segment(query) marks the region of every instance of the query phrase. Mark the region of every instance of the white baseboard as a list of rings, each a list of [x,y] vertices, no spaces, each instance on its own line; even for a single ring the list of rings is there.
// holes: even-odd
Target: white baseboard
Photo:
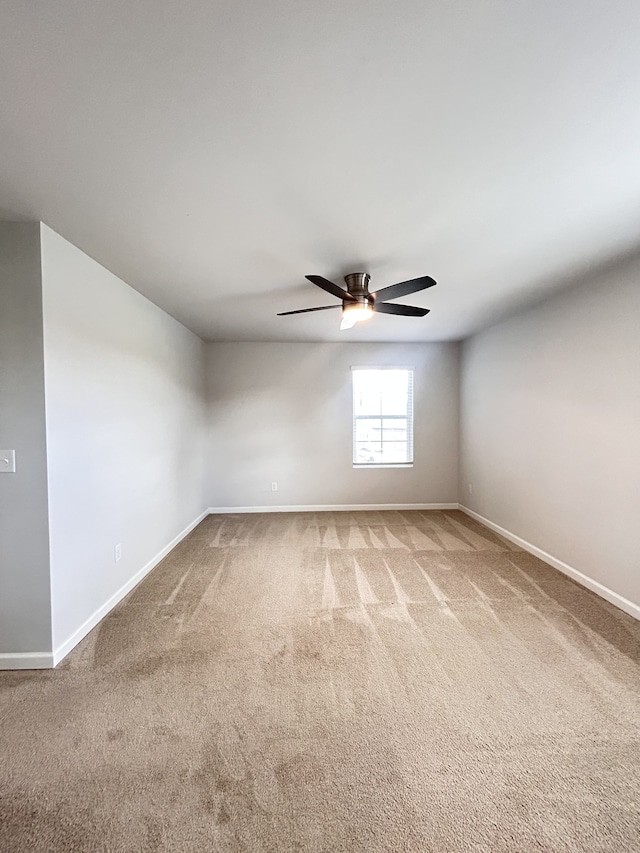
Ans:
[[[5,670],[19,670],[48,669],[53,667],[53,655],[50,651],[40,653],[0,653],[0,671]]]
[[[627,599],[566,563],[551,555],[534,545],[461,504],[457,507],[463,512],[482,524],[558,570],[636,619],[640,621],[640,606]]]
[[[318,505],[262,506],[211,507],[208,514],[235,514],[258,513],[277,513],[343,511],[371,511],[404,510],[453,510],[458,509],[459,503],[425,503],[403,504],[361,504],[339,505]]]
[[[121,587],[99,608],[65,641],[54,650],[52,658],[54,668],[134,587],[138,585],[149,572],[183,539],[209,514],[206,510],[183,530]]]

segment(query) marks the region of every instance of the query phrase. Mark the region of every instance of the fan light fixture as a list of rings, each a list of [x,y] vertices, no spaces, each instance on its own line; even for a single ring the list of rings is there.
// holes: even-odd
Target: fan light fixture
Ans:
[[[371,304],[363,304],[356,303],[344,305],[340,330],[344,330],[352,328],[356,323],[365,321],[371,318],[374,312]]]
[[[364,272],[345,274],[346,290],[326,278],[316,275],[306,275],[308,281],[341,300],[341,304],[337,304],[280,312],[278,316],[315,312],[341,308],[342,312],[341,330],[351,329],[356,323],[368,320],[376,313],[413,317],[422,317],[429,313],[429,309],[415,306],[405,305],[388,301],[432,287],[437,283],[432,277],[425,276],[401,282],[370,292],[369,287],[370,275]]]

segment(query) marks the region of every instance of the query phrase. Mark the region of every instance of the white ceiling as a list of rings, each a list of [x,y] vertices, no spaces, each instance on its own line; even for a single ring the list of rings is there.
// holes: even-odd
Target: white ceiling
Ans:
[[[640,3],[636,0],[482,0],[347,0],[28,0],[4,0],[0,6],[0,217],[41,219],[205,338],[221,340],[431,340],[459,338],[566,281],[572,273],[632,248],[640,239]],[[438,287],[402,301],[433,309],[425,319],[379,316],[349,332],[338,332],[339,311],[278,318],[276,312],[332,303],[332,298],[303,280],[311,272],[341,282],[341,274],[361,270],[372,273],[372,289],[427,273],[438,280]]]

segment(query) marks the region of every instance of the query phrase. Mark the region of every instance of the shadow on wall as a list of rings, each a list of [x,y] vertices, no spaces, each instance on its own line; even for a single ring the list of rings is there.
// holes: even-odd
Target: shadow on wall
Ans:
[[[640,243],[635,243],[625,250],[613,253],[606,257],[574,265],[562,272],[552,272],[537,281],[528,298],[524,298],[520,290],[511,297],[503,295],[484,310],[481,318],[476,324],[475,331],[470,333],[469,337],[476,333],[490,328],[517,315],[521,314],[546,302],[551,295],[568,294],[573,290],[579,290],[604,278],[615,275],[618,271],[640,262]]]

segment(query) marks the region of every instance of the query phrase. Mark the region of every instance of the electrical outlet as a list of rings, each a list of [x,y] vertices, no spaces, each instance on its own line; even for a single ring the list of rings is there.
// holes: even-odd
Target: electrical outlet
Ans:
[[[473,487],[472,483],[468,483],[468,491],[469,495],[472,495],[473,493]]]
[[[271,490],[272,492],[276,492],[278,490],[278,486],[277,482],[272,482],[271,485]]]
[[[121,560],[122,554],[122,547],[121,543],[119,543],[115,545],[114,550],[114,558],[115,562],[117,562]]]

